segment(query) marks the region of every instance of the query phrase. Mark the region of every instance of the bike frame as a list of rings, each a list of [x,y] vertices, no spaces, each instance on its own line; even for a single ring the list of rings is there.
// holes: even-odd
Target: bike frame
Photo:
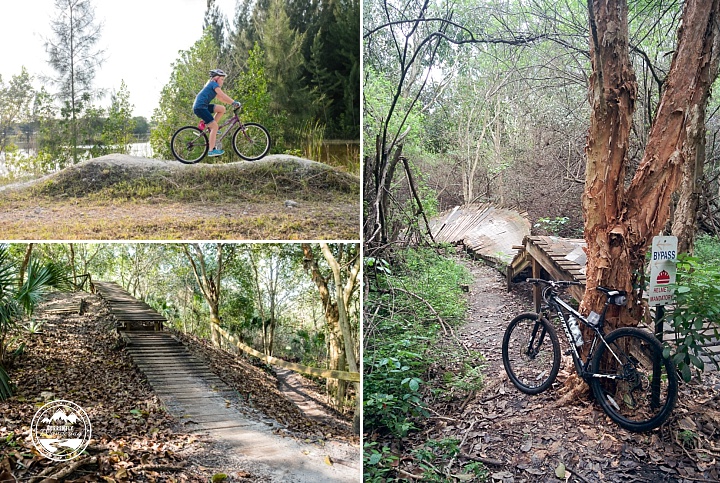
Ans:
[[[219,134],[216,139],[216,144],[222,141],[232,130],[235,124],[239,124],[239,130],[240,128],[245,136],[244,123],[240,119],[238,114],[239,108],[233,110],[233,116],[220,126],[219,126],[218,130]],[[207,126],[203,132],[206,134],[210,134],[210,128]],[[226,126],[230,126],[227,129],[221,132]]]
[[[590,324],[585,317],[564,301],[554,292],[552,287],[549,286],[544,288],[543,299],[547,302],[546,306],[542,307],[539,316],[551,324],[548,311],[552,310],[561,320],[563,329],[570,346],[573,359],[577,372],[583,379],[594,378],[621,379],[623,377],[616,375],[611,375],[597,374],[587,370],[589,363],[598,344],[598,340],[602,343],[611,354],[620,362],[620,360],[605,341],[602,328],[606,312],[609,305],[609,301],[606,302],[597,327]],[[594,331],[594,336],[586,359],[584,362],[577,349],[570,331],[569,318],[566,313],[574,316],[585,325]]]

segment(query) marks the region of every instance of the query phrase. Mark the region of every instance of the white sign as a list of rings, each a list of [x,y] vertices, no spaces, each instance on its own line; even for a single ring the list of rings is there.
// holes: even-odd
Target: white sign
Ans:
[[[650,268],[650,283],[648,291],[648,305],[652,306],[672,304],[675,291],[669,286],[675,283],[676,277],[677,237],[673,236],[657,236],[653,238],[651,251]]]

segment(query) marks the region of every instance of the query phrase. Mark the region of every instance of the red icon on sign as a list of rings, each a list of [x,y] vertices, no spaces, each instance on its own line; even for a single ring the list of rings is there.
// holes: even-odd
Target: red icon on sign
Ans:
[[[670,281],[670,276],[668,272],[664,270],[662,270],[658,275],[656,281],[657,284],[668,284]]]

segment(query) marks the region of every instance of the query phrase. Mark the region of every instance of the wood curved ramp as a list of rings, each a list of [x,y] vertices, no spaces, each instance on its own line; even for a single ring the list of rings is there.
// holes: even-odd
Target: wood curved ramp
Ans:
[[[476,204],[456,208],[445,212],[429,221],[431,231],[435,241],[456,244],[463,244],[467,250],[473,255],[498,264],[498,268],[504,271],[504,267],[511,261],[515,253],[514,246],[522,242],[524,238],[530,234],[530,223],[525,212],[521,213],[510,209],[495,207],[489,204]]]
[[[161,315],[150,306],[130,295],[127,291],[117,284],[113,282],[105,282],[95,281],[93,283],[94,291],[100,295],[109,305],[111,314],[116,318],[118,330],[149,330],[162,331],[166,318]]]
[[[552,236],[526,236],[523,240],[521,245],[513,247],[518,251],[507,269],[508,291],[514,278],[530,266],[532,275],[536,278],[544,278],[548,276],[555,280],[564,280],[581,282],[585,285],[586,279],[585,273],[586,257],[584,249],[585,241],[581,239],[569,239]],[[572,286],[567,289],[576,300],[581,301],[585,290],[584,286]],[[534,296],[536,308],[540,306],[540,290],[535,290]]]

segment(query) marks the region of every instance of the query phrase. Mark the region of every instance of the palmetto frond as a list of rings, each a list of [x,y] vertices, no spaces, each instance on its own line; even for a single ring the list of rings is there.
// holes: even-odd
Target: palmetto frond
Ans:
[[[32,314],[35,308],[42,298],[45,295],[52,289],[63,289],[69,287],[69,281],[65,269],[62,265],[54,263],[41,263],[34,259],[29,265],[24,283],[17,293],[15,298],[27,314]]]

